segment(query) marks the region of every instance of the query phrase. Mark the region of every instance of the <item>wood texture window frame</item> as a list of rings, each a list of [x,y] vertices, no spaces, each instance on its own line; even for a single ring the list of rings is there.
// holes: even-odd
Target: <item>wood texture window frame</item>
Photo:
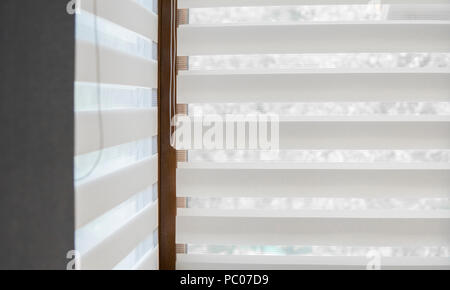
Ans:
[[[158,143],[159,149],[159,181],[158,185],[159,191],[159,270],[175,270],[176,260],[176,247],[175,240],[176,218],[176,165],[177,167],[176,150],[170,145],[171,126],[169,116],[173,116],[175,112],[173,104],[170,100],[171,94],[175,94],[176,90],[171,90],[171,75],[173,72],[173,61],[176,60],[176,46],[171,44],[171,38],[174,33],[176,38],[176,19],[177,0],[158,0],[159,27],[158,68],[159,83],[158,92],[158,103],[159,125]]]

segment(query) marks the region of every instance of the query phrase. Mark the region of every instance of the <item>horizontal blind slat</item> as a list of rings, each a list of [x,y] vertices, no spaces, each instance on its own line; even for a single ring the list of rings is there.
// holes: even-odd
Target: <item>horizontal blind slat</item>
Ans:
[[[359,162],[336,162],[332,163],[318,162],[295,162],[273,161],[247,162],[219,162],[197,161],[190,162],[178,162],[178,168],[185,169],[224,169],[229,170],[248,169],[271,170],[278,170],[282,169],[293,170],[297,169],[308,170],[312,169],[313,170],[428,170],[432,171],[441,170],[450,170],[450,164],[443,162],[413,162],[409,163],[405,162],[373,162],[369,163]]]
[[[329,149],[334,150],[345,149],[360,149],[364,150],[371,149],[395,149],[408,150],[417,149],[421,150],[432,149],[450,149],[450,122],[358,122],[352,123],[348,122],[280,122],[280,149]]]
[[[130,253],[135,247],[157,228],[158,218],[158,208],[156,203],[155,203],[148,206],[126,223],[119,229],[101,242],[81,257],[81,269],[86,270],[107,269],[111,269]]]
[[[305,245],[328,246],[399,246],[404,247],[437,246],[446,246],[450,244],[450,219],[399,219],[395,218],[375,219],[353,218],[289,218],[253,217],[177,216],[177,231],[176,242],[182,244],[248,245]]]
[[[88,82],[137,86],[152,88],[157,88],[157,62],[126,54],[110,48],[99,46],[99,75],[100,79],[97,79],[97,66],[96,68],[97,52],[96,48],[93,44],[83,41],[77,41],[76,48],[76,81],[83,82]]]
[[[379,121],[367,121],[361,122],[361,117],[356,117],[353,123],[349,117],[340,122],[331,117],[328,121],[325,117],[318,122],[312,121],[283,121],[272,124],[266,119],[265,125],[247,121],[225,122],[218,120],[213,123],[221,129],[217,134],[223,134],[222,141],[218,141],[212,149],[236,148],[247,149],[251,148],[255,149],[262,148],[261,143],[262,138],[261,134],[252,134],[247,127],[262,128],[270,128],[271,135],[278,128],[278,135],[272,139],[279,137],[279,150],[377,150],[398,149],[405,150],[450,149],[450,120],[442,121],[412,122],[392,121],[394,122],[384,121],[381,116]],[[194,140],[195,131],[191,133],[191,140]],[[243,128],[245,134],[241,134],[239,127]],[[196,124],[191,124],[191,128],[196,128]],[[254,148],[248,145],[254,143]],[[235,129],[229,132],[228,128]],[[226,138],[231,136],[232,140]],[[241,147],[236,146],[241,143]],[[270,120],[275,122],[278,120]]]
[[[448,219],[450,223],[450,210],[402,210],[398,209],[388,210],[309,210],[305,209],[299,210],[277,210],[255,209],[235,209],[231,210],[212,208],[178,208],[177,213],[178,216],[196,217],[222,217],[245,218],[263,218],[280,219],[284,218],[313,219],[336,219],[375,220],[379,221],[386,220],[444,220]]]
[[[177,96],[179,103],[230,103],[271,102],[360,102],[429,101],[450,101],[450,71],[446,69],[425,70],[421,69],[361,70],[326,69],[278,71],[264,70],[241,72],[212,71],[190,72],[181,72],[178,76],[178,85]]]
[[[285,54],[306,53],[382,53],[405,52],[450,52],[450,21],[384,21],[372,22],[359,22],[311,23],[291,24],[239,24],[217,25],[183,25],[178,28],[178,56],[233,54],[276,54],[281,53]]]
[[[450,1],[446,4],[430,5],[394,5],[390,6],[388,10],[387,19],[392,20],[446,20],[450,19]]]
[[[288,256],[266,255],[225,255],[203,254],[177,254],[177,270],[225,270],[229,269],[238,270],[290,270],[313,269],[323,270],[326,269],[332,270],[355,269],[365,270],[370,259],[366,257],[348,256]],[[408,269],[412,270],[425,269],[450,269],[450,259],[438,257],[381,257],[381,269]]]
[[[75,130],[76,134],[75,139],[75,147],[76,155],[84,154],[101,149],[100,138],[101,132],[103,136],[103,147],[105,148],[157,135],[158,128],[157,117],[158,115],[156,107],[151,109],[135,109],[113,110],[104,110],[100,112],[103,125],[101,131],[99,125],[99,113],[95,111],[80,111],[75,114]]]
[[[224,7],[235,7],[258,6],[272,6],[317,5],[364,5],[369,4],[369,0],[178,0],[178,7],[182,9],[187,8],[201,8]],[[383,0],[380,4],[450,4],[450,0]]]
[[[76,185],[76,193],[75,197],[76,207],[76,228],[78,229],[126,200],[132,196],[154,184],[158,178],[158,156],[153,156],[111,173]]]
[[[97,4],[97,15],[146,37],[157,43],[158,41],[158,16],[143,7],[133,0],[96,0]],[[95,12],[94,5],[95,1],[88,0],[79,1],[82,9],[91,13]]]
[[[216,198],[239,197],[297,197],[308,198],[327,197],[391,198],[450,198],[450,170],[435,171],[419,170],[415,171],[407,170],[346,170],[342,171],[336,170],[291,170],[275,169],[271,170],[247,169],[226,170],[220,169],[189,169],[177,168],[177,197],[212,197]]]

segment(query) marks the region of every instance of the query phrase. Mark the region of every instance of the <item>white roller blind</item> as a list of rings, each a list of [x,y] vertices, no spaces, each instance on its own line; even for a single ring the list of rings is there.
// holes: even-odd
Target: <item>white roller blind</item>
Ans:
[[[450,269],[450,212],[448,205],[450,194],[450,164],[448,159],[439,157],[450,149],[450,113],[402,113],[402,108],[392,111],[338,114],[312,114],[306,109],[299,113],[288,113],[301,102],[304,108],[316,106],[348,106],[352,103],[364,104],[383,103],[410,106],[414,103],[445,108],[450,102],[450,75],[448,57],[450,50],[450,18],[446,14],[450,1],[386,0],[375,6],[381,19],[350,21],[310,21],[309,14],[297,21],[278,19],[291,7],[334,5],[367,5],[367,1],[249,0],[178,0],[179,8],[187,9],[196,22],[178,27],[178,56],[189,56],[191,69],[178,72],[178,104],[188,104],[191,115],[220,111],[233,115],[241,111],[255,115],[265,110],[279,115],[279,152],[260,152],[248,150],[221,150],[217,152],[203,148],[189,151],[187,159],[177,165],[177,197],[186,201],[177,214],[177,243],[186,245],[186,251],[177,255],[177,269],[365,269],[370,259],[366,256],[370,249],[388,248],[393,249],[441,249],[439,254],[408,255],[406,250],[397,255],[392,253],[381,259],[381,269]],[[293,69],[275,62],[286,55],[313,55],[316,59],[330,54],[349,61],[364,54],[370,58],[383,57],[383,65],[368,68],[347,64],[310,67],[313,60]],[[444,65],[418,63],[415,59],[404,65],[395,63],[394,56],[425,55],[444,55]],[[339,253],[326,255],[308,250],[315,247],[367,249],[356,255]],[[329,207],[330,200],[384,200],[372,208],[353,204]],[[381,158],[356,157],[357,161],[333,156],[337,151],[364,152],[354,154],[386,154]],[[257,20],[264,6],[280,13],[262,22],[245,21],[245,13]],[[294,203],[300,199],[327,200],[328,207],[315,208]],[[318,150],[330,156],[319,161],[303,156],[300,150],[313,156]],[[403,209],[397,200],[415,200],[416,204]],[[248,142],[255,136],[238,136],[236,132],[224,138],[243,139]],[[263,59],[260,68],[248,68],[257,57]],[[284,153],[292,158],[270,160],[271,156]],[[429,199],[434,200],[436,208],[422,206]],[[296,246],[310,254],[292,254]],[[235,69],[223,68],[227,62]],[[227,20],[220,23],[220,16]]]
[[[220,255],[189,255],[181,254],[177,256],[179,263],[178,270],[185,270],[195,269],[204,270],[209,270],[212,268],[220,270],[238,269],[249,270],[282,270],[286,269],[297,270],[339,270],[343,268],[355,270],[362,270],[366,268],[361,266],[366,263],[366,257],[298,257],[292,256],[288,257],[270,256],[259,256],[255,255],[251,256],[237,255],[232,256]],[[401,270],[405,269],[412,270],[418,270],[427,269],[429,270],[445,268],[448,264],[448,258],[427,258],[405,257],[403,258],[390,258],[384,259],[384,269],[393,270]]]
[[[368,0],[179,0],[178,2],[179,8],[197,8],[220,7],[259,6],[304,5],[340,5],[338,4],[347,5],[360,5],[367,4]],[[378,3],[387,4],[450,4],[450,0],[382,0]]]
[[[80,269],[158,269],[157,241],[158,217],[157,187],[158,175],[157,135],[158,131],[158,114],[155,94],[158,82],[156,50],[158,38],[158,17],[154,0],[82,0],[81,11],[77,16],[75,117],[76,123],[75,163],[76,167],[76,248],[81,254]]]
[[[437,23],[430,21],[401,21],[380,22],[348,23],[316,23],[286,24],[210,25],[195,25],[179,28],[178,33],[179,43],[178,50],[181,55],[233,54],[308,53],[338,53],[361,52],[409,52],[426,51],[445,52],[450,49],[450,40],[446,37],[450,34],[449,22],[445,21]]]
[[[413,101],[450,101],[449,93],[450,88],[449,69],[394,69],[390,70],[370,69],[312,69],[267,71],[209,72],[180,72],[178,79],[178,99],[180,103],[224,103],[231,102],[235,103],[256,102],[334,102]],[[323,86],[324,82],[328,86]]]

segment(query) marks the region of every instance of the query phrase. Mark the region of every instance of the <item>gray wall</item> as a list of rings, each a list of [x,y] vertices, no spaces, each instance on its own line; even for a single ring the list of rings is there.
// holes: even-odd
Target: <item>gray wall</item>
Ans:
[[[0,269],[64,269],[67,262],[66,252],[74,248],[74,213],[73,158],[74,129],[73,113],[74,49],[74,17],[66,13],[67,0],[0,0],[0,7],[0,257]]]

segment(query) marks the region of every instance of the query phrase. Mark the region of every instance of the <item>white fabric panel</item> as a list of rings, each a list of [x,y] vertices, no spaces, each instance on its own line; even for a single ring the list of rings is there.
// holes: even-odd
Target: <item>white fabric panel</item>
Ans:
[[[201,55],[233,54],[310,53],[336,53],[427,52],[450,52],[450,21],[365,21],[363,22],[307,22],[299,24],[235,24],[213,25],[183,25],[178,28],[178,55],[182,56]]]
[[[365,270],[370,259],[365,257],[349,256],[294,256],[252,255],[215,255],[207,254],[197,255],[177,254],[177,269],[180,270],[306,270],[327,270],[345,270],[343,269]],[[432,269],[450,269],[450,259],[437,257],[404,257],[381,257],[381,269],[387,270],[402,269],[417,270],[421,269],[425,270]]]
[[[450,171],[442,170],[361,170],[315,170],[249,169],[232,170],[224,169],[189,169],[177,168],[177,197],[265,197],[269,198],[280,197],[330,197],[337,198],[341,197],[366,198],[450,198]]]
[[[416,69],[362,70],[322,69],[318,70],[310,69],[282,71],[265,70],[245,71],[218,71],[180,72],[178,76],[178,102],[183,104],[194,103],[288,102],[358,102],[431,101],[450,101],[450,71],[446,69]]]
[[[411,149],[450,149],[450,117],[433,118],[409,117],[405,119],[401,118],[378,117],[309,117],[295,118],[291,121],[287,118],[282,118],[279,123],[279,149],[284,150],[298,149],[315,150],[347,150],[400,149],[404,150]],[[223,144],[218,143],[215,149],[227,148],[227,140],[233,148],[237,148],[235,144],[246,144],[246,147],[240,149],[250,149],[249,144],[259,144],[260,134],[250,134],[248,127],[244,136],[237,129],[237,122],[228,123],[217,121],[223,132]],[[226,128],[233,128],[234,125],[234,145],[226,139]],[[239,125],[249,127],[249,122],[240,121]],[[191,139],[194,140],[195,129],[193,130]],[[194,123],[190,127],[195,128]],[[266,124],[269,128],[271,124]]]
[[[142,241],[157,228],[158,220],[158,207],[157,203],[153,203],[144,209],[115,232],[101,242],[81,257],[81,269],[86,270],[92,270],[111,269],[116,265],[124,258]]]
[[[97,69],[96,65],[97,55],[97,50],[94,45],[84,41],[77,41],[76,46],[76,81],[85,82],[94,82],[135,86],[139,86],[153,88],[157,88],[157,62],[130,55],[105,47],[99,47],[99,73],[100,79],[97,79]]]
[[[450,20],[450,5],[393,5],[389,7],[388,17],[389,20]],[[449,0],[447,4],[450,4]]]
[[[238,209],[228,210],[213,208],[180,208],[176,211],[178,216],[200,217],[232,217],[255,218],[293,218],[306,219],[310,218],[321,219],[374,219],[379,220],[390,219],[419,219],[423,220],[434,219],[450,219],[450,211],[446,210],[421,211],[419,210],[344,210],[340,211],[324,210],[267,210],[251,209],[247,210]]]
[[[178,168],[185,169],[227,169],[232,170],[243,169],[278,170],[282,169],[325,170],[433,170],[450,170],[450,164],[443,162],[436,163],[432,162],[397,163],[381,162],[363,163],[359,162],[349,163],[344,162],[328,163],[286,162],[269,161],[257,162],[203,162],[178,162]]]
[[[96,111],[81,111],[76,113],[75,117],[75,147],[76,155],[83,154],[102,149],[100,142],[100,135],[102,132],[103,138],[103,148],[105,148],[157,135],[158,131],[158,126],[157,119],[158,115],[156,107],[151,109],[137,109],[115,110],[105,110],[101,111],[102,125],[102,130],[100,130],[99,123],[99,113]]]
[[[279,118],[280,122],[284,123],[309,122],[328,123],[332,122],[343,123],[368,123],[395,123],[399,124],[404,123],[426,123],[430,124],[443,123],[450,123],[450,116],[446,115],[437,115],[431,114],[427,115],[423,114],[419,115],[404,115],[372,114],[370,115],[326,115],[322,116],[318,115],[317,116],[311,115],[312,116],[304,115],[280,115]]]
[[[364,5],[369,3],[369,0],[178,0],[178,8],[198,8],[221,7],[267,6],[312,5]],[[386,4],[450,4],[450,0],[383,0],[379,3]]]
[[[376,149],[450,149],[450,122],[338,122],[331,120],[330,121],[318,122],[280,122],[280,149],[329,149],[333,150],[342,149],[359,149],[363,150]]]
[[[251,245],[296,245],[351,246],[399,246],[403,247],[430,246],[441,246],[450,244],[450,220],[447,213],[441,214],[447,218],[430,218],[423,214],[410,213],[408,219],[406,214],[401,214],[398,219],[393,214],[387,215],[387,210],[373,215],[366,212],[354,212],[352,218],[340,217],[338,212],[327,213],[320,211],[314,216],[323,215],[329,217],[321,218],[271,217],[270,213],[260,213],[260,217],[232,217],[232,210],[229,216],[217,216],[218,211],[214,209],[209,216],[177,216],[177,233],[176,242],[188,244]],[[344,215],[352,215],[351,213],[340,214]],[[266,218],[261,216],[267,214]]]
[[[158,270],[158,260],[159,250],[158,246],[147,253],[137,264],[133,269],[134,270]]]
[[[121,203],[125,201],[133,195],[153,185],[158,180],[158,156],[151,157],[103,176],[80,183],[76,187],[75,203],[76,215],[76,228],[79,228],[103,214]]]
[[[97,15],[108,20],[144,36],[158,43],[158,16],[143,7],[133,0],[97,0]],[[94,0],[82,0],[80,3],[82,9],[91,13],[94,13]]]

